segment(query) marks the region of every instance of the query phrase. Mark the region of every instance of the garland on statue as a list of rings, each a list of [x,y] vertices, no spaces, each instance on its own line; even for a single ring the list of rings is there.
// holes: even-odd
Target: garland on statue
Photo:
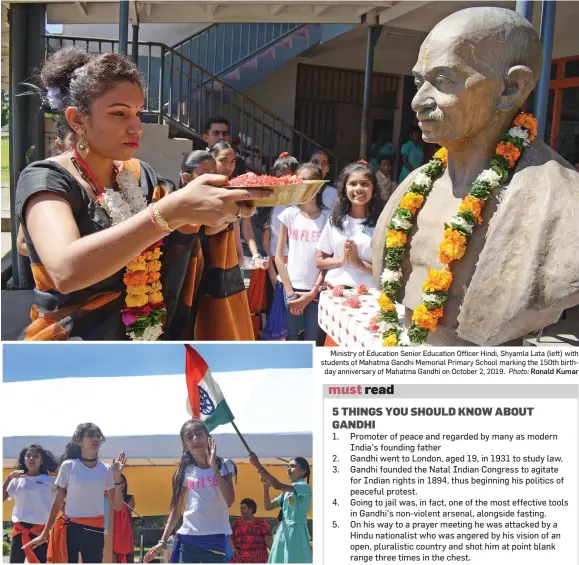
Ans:
[[[441,176],[447,166],[447,149],[440,149],[415,177],[406,194],[402,197],[389,225],[386,238],[385,268],[381,276],[382,292],[378,299],[380,314],[377,321],[382,337],[384,346],[417,346],[425,343],[430,332],[435,331],[439,321],[443,316],[453,278],[449,265],[454,261],[459,261],[465,255],[468,239],[477,225],[483,223],[482,210],[494,189],[508,180],[510,170],[516,166],[526,146],[534,140],[537,134],[537,121],[531,114],[519,114],[498,144],[489,169],[484,170],[473,182],[471,191],[462,201],[458,211],[445,226],[444,237],[439,247],[438,259],[445,267],[441,270],[430,269],[423,287],[421,303],[413,312],[412,325],[405,330],[395,308],[395,299],[402,287],[402,276],[401,264],[407,253],[407,242],[418,213],[436,180]]]

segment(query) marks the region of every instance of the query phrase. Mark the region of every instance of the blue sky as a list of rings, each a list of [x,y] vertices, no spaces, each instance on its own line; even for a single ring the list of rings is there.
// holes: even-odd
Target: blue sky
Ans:
[[[43,344],[3,344],[3,381],[8,382],[73,377],[136,376],[184,373],[185,349],[183,344],[145,344],[127,343],[109,344],[57,343]],[[312,368],[313,350],[310,344],[269,343],[265,344],[240,343],[236,344],[194,344],[213,372],[284,368]]]

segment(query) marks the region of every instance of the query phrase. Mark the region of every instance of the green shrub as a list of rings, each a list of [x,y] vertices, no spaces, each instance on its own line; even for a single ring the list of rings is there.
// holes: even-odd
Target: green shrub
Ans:
[[[10,554],[10,545],[8,542],[4,541],[3,542],[3,556],[9,556]]]

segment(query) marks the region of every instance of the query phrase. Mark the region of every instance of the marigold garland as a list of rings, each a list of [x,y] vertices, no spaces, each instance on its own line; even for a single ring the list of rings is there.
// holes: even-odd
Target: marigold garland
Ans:
[[[445,230],[443,242],[439,245],[439,261],[442,263],[447,265],[454,261],[460,260],[466,254],[466,243],[468,239],[458,231],[446,228]]]
[[[123,280],[126,286],[125,308],[122,312],[122,319],[127,329],[128,335],[134,340],[145,340],[158,339],[162,332],[162,322],[166,312],[160,279],[161,260],[162,253],[159,242],[144,251],[127,265]]]
[[[387,246],[391,248],[402,247],[406,244],[407,240],[407,236],[404,232],[396,230],[389,229],[387,233]]]
[[[399,208],[403,209],[408,210],[414,215],[417,211],[422,205],[424,201],[424,196],[412,192],[408,192],[407,194],[403,196],[399,204]]]
[[[459,208],[459,212],[470,212],[476,219],[478,224],[483,224],[482,214],[482,210],[486,201],[474,197],[469,194],[463,200]]]
[[[141,253],[127,264],[123,279],[126,289],[125,303],[127,307],[121,310],[122,321],[126,328],[127,335],[133,340],[153,341],[159,339],[163,332],[163,324],[166,311],[161,290],[160,275],[161,264],[160,259],[162,253],[160,249],[164,242],[160,240]],[[118,189],[106,188],[100,185],[79,153],[73,148],[72,161],[82,177],[93,189],[98,202],[109,217],[111,225],[116,225],[146,209],[148,203],[132,170],[122,170],[114,164],[114,179]]]
[[[443,271],[431,269],[429,271],[427,279],[423,286],[423,292],[446,292],[450,287],[453,277],[451,272],[447,270],[443,270]]]
[[[401,199],[392,217],[386,237],[385,268],[381,277],[382,293],[378,299],[380,314],[376,321],[382,336],[383,346],[416,346],[425,342],[430,331],[435,331],[439,321],[443,318],[449,290],[453,280],[450,264],[463,258],[466,252],[468,239],[476,226],[483,222],[482,211],[494,188],[506,182],[509,177],[509,170],[515,167],[525,149],[537,136],[537,120],[530,114],[518,114],[511,126],[498,144],[489,169],[484,170],[474,181],[470,192],[463,200],[456,215],[445,226],[444,238],[439,247],[439,261],[446,266],[441,270],[431,269],[423,286],[421,304],[413,311],[413,324],[405,331],[396,311],[395,299],[402,286],[402,275],[401,264],[407,252],[406,245],[418,211],[422,206],[435,180],[441,176],[448,164],[448,155],[445,149],[438,150],[432,159],[415,176],[407,192]]]

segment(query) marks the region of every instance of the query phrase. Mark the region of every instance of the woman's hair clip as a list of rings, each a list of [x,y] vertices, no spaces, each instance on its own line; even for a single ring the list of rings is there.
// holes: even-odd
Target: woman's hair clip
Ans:
[[[58,87],[48,87],[46,94],[46,101],[51,109],[56,110],[60,110],[64,109],[64,104],[63,102],[61,89]]]
[[[364,164],[364,165],[368,165],[367,161],[366,161],[362,159],[361,158],[358,162],[357,160],[357,163]]]
[[[284,158],[289,156],[289,153],[287,152],[282,152],[279,156],[279,158]]]

